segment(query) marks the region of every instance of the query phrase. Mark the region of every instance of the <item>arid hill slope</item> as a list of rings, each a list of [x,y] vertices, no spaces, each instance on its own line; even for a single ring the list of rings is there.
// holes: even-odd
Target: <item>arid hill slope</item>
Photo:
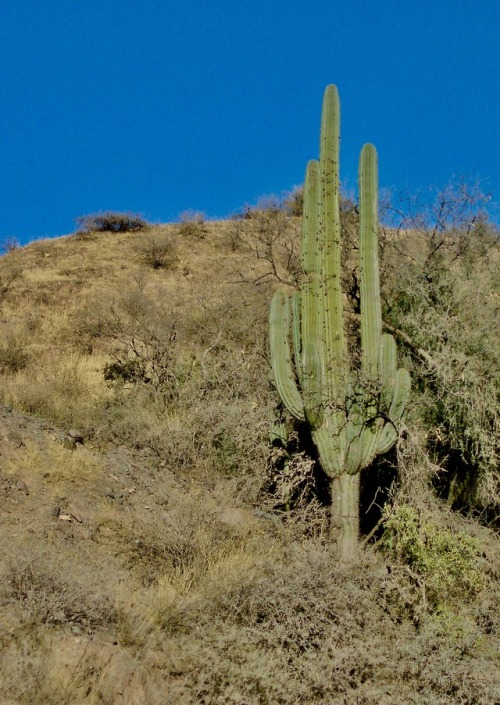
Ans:
[[[0,567],[0,703],[6,705],[272,704],[341,704],[491,705],[498,701],[498,547],[491,529],[453,511],[437,497],[425,448],[428,433],[416,402],[397,453],[375,469],[395,509],[393,534],[377,532],[356,566],[339,566],[329,544],[325,499],[314,461],[294,435],[287,448],[270,447],[269,425],[280,409],[271,382],[267,346],[267,311],[270,293],[280,279],[291,285],[297,273],[297,220],[283,215],[184,227],[159,226],[135,233],[96,233],[35,242],[0,259]],[[411,563],[405,541],[415,525],[415,560]],[[411,364],[411,351],[402,349],[402,358]]]

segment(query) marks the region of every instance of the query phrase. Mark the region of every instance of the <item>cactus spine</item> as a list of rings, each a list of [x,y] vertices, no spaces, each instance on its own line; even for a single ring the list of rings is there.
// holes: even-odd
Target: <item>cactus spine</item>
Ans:
[[[273,296],[270,311],[270,334],[271,356],[275,382],[283,403],[293,416],[309,425],[322,467],[330,479],[331,495],[332,533],[337,541],[342,559],[348,560],[356,555],[359,530],[359,479],[361,470],[368,467],[377,455],[387,452],[397,440],[399,425],[409,397],[410,379],[407,370],[397,368],[395,338],[382,332],[378,258],[377,154],[372,144],[366,144],[362,149],[359,167],[359,252],[361,303],[361,370],[351,370],[343,321],[343,296],[341,286],[341,237],[339,195],[339,147],[340,107],[336,86],[328,86],[325,92],[321,124],[320,159],[309,162],[306,172],[302,237],[302,287],[292,294],[279,290]]]

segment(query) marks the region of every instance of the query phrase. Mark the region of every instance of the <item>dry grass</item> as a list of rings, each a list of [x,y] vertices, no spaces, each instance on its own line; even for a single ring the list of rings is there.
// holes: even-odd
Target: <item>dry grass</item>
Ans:
[[[398,503],[411,501],[430,525],[474,539],[470,562],[481,577],[466,604],[456,598],[464,572],[449,573],[446,602],[420,563],[411,570],[402,550],[367,548],[359,565],[348,570],[337,565],[328,546],[325,507],[308,449],[294,441],[275,458],[269,446],[269,427],[276,413],[267,350],[267,306],[275,280],[296,277],[297,222],[277,212],[231,223],[195,222],[149,228],[147,233],[103,233],[36,242],[0,259],[1,313],[7,332],[0,347],[1,400],[29,418],[0,412],[0,498],[5,509],[0,522],[0,555],[3,563],[0,629],[0,701],[14,705],[143,705],[247,704],[252,705],[339,704],[491,705],[497,701],[495,652],[498,642],[498,550],[489,530],[442,509],[429,487],[441,471],[427,451],[429,432],[421,412],[428,398],[420,395],[410,414],[408,437],[399,446],[400,477]],[[86,443],[73,450],[61,444],[59,435],[73,427],[83,431]],[[54,505],[77,508],[81,520],[63,521],[51,513]],[[423,599],[422,576],[433,584],[435,605]],[[270,244],[278,259],[277,277],[267,256]],[[272,217],[277,219],[282,239],[272,240]],[[29,487],[29,495],[17,489],[18,479]],[[421,560],[430,559],[421,539]],[[472,316],[461,298],[467,320]]]

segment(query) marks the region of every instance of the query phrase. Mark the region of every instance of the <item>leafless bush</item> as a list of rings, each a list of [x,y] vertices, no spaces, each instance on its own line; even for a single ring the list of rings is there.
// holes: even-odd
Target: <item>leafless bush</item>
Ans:
[[[192,210],[187,210],[180,214],[180,222],[178,228],[179,235],[182,237],[194,237],[199,239],[203,239],[206,237],[207,231],[205,224],[206,220],[206,214],[200,211]]]
[[[273,281],[293,285],[297,282],[300,271],[300,224],[296,218],[291,218],[284,208],[281,200],[274,196],[270,196],[260,199],[254,207],[247,207],[242,217],[233,218],[230,234],[230,242],[233,250],[240,249],[252,252],[265,265],[263,273],[250,280],[256,284],[263,284]],[[245,274],[244,281],[249,280]]]
[[[68,625],[77,625],[90,632],[115,620],[114,609],[107,599],[102,596],[96,597],[86,591],[86,587],[67,581],[50,566],[45,564],[41,558],[13,564],[12,562],[5,576],[2,591],[3,600],[21,607],[23,617],[32,625],[45,625],[57,627]]]
[[[20,248],[20,244],[18,239],[14,236],[8,237],[4,238],[0,245],[0,252],[5,253],[9,253],[14,251]]]
[[[178,258],[176,252],[176,246],[171,237],[163,235],[151,235],[145,237],[140,241],[136,243],[134,248],[140,262],[146,266],[153,269],[172,269]]]
[[[113,342],[112,356],[113,360],[105,366],[104,375],[106,380],[124,383],[138,383],[150,386],[167,400],[175,397],[178,384],[175,368],[175,345],[177,336],[176,323],[164,309],[145,293],[140,285],[126,294],[113,306],[106,330],[106,334]]]
[[[23,369],[27,366],[29,359],[29,355],[27,351],[27,344],[23,337],[18,334],[7,332],[3,340],[0,344],[0,374],[13,374]]]
[[[141,215],[132,213],[126,213],[110,211],[100,213],[96,213],[78,217],[76,221],[78,228],[77,235],[84,236],[96,232],[108,232],[117,233],[136,232],[148,228],[149,224],[145,221]]]
[[[293,189],[290,193],[285,196],[284,203],[285,208],[289,215],[296,217],[301,217],[303,213],[304,191],[303,186],[298,186]]]
[[[14,282],[19,279],[22,273],[21,267],[15,264],[7,263],[3,262],[0,271],[0,298],[4,296],[9,290]]]
[[[492,670],[466,651],[450,661],[450,633],[431,624],[417,631],[410,621],[396,629],[390,597],[395,581],[385,567],[366,557],[358,567],[340,570],[329,552],[312,542],[287,550],[286,563],[264,561],[225,583],[204,584],[204,591],[184,615],[184,629],[174,640],[179,661],[186,664],[183,674],[186,690],[194,699],[211,705],[221,701],[229,703],[321,703],[332,702],[376,704],[410,702],[420,705],[453,705],[457,702],[485,704],[490,703],[495,689]],[[456,637],[456,648],[463,648],[468,639],[464,632]],[[475,627],[468,625],[470,638],[478,635]],[[478,667],[481,671],[481,677],[470,678]]]

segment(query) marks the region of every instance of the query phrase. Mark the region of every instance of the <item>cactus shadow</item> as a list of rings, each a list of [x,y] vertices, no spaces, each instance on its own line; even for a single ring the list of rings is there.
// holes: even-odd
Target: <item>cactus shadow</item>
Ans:
[[[393,486],[397,479],[397,457],[395,449],[391,449],[386,455],[377,457],[372,464],[361,472],[360,493],[360,533],[363,538],[373,532],[373,540],[379,539],[383,531],[383,527],[381,521],[384,507],[390,497]],[[331,506],[331,499],[330,480],[324,472],[321,467],[317,450],[308,426],[305,424],[299,429],[300,449],[315,461],[314,467],[315,493],[318,500],[326,507]]]
[[[360,495],[360,532],[362,536],[367,536],[373,533],[373,540],[379,539],[383,531],[383,527],[381,521],[384,507],[390,497],[392,488],[397,478],[397,463],[396,452],[393,448],[388,454],[376,458],[372,464],[361,472]]]

